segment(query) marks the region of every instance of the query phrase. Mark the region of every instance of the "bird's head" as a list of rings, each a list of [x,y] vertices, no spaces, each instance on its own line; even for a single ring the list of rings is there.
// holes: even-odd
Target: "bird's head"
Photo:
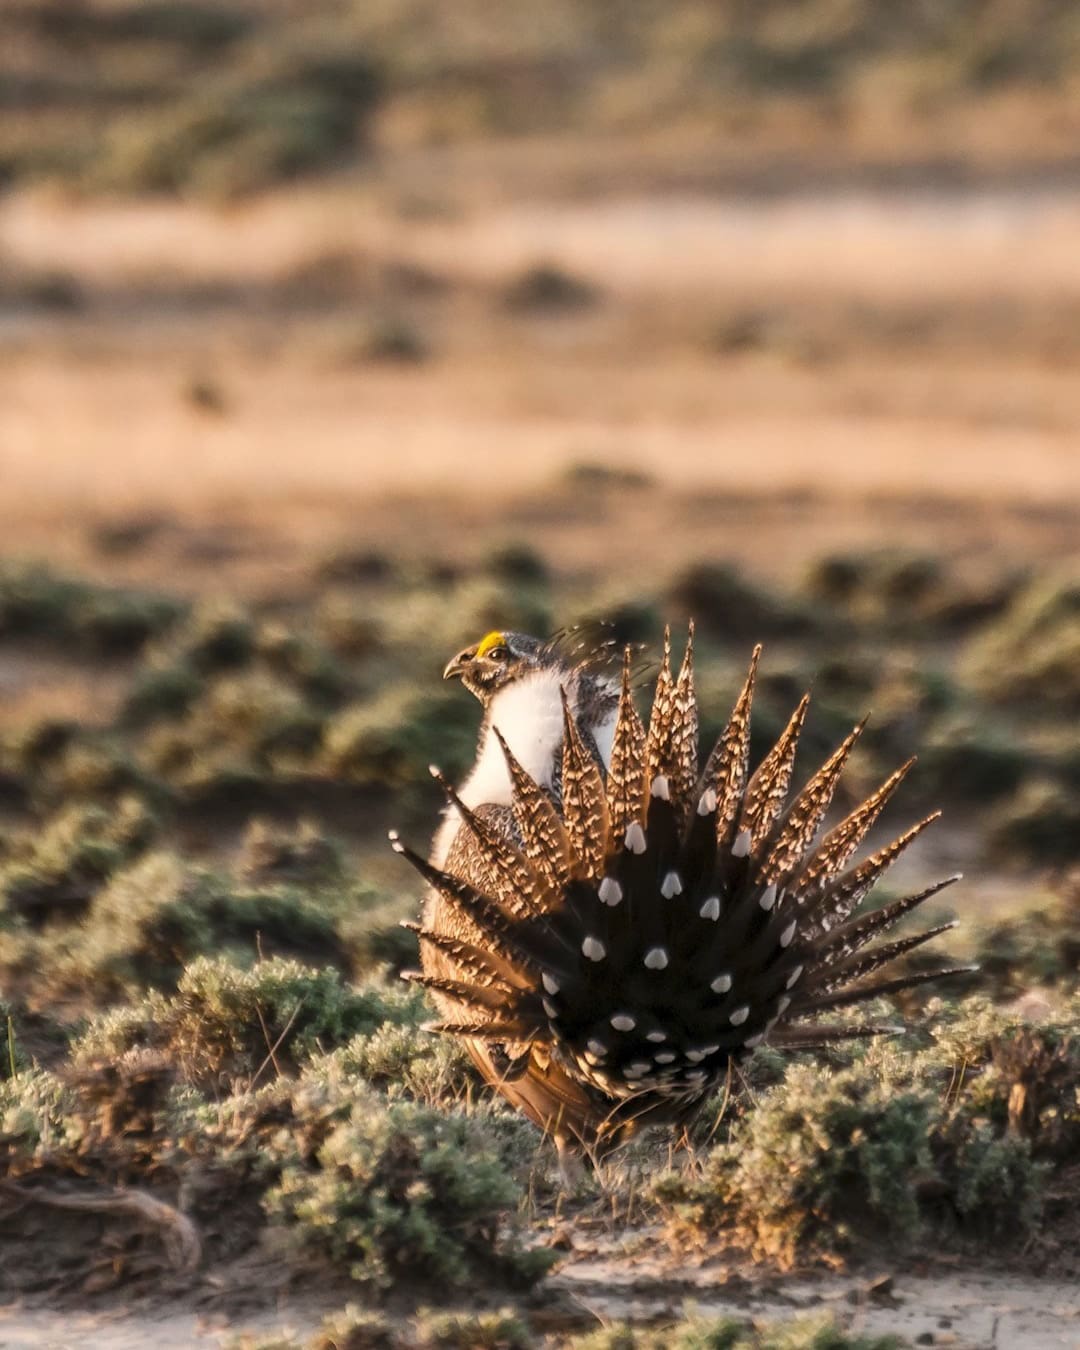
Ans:
[[[509,631],[491,631],[479,642],[460,651],[446,666],[443,673],[443,679],[456,678],[485,705],[505,686],[529,672],[553,664],[550,644],[531,636]]]

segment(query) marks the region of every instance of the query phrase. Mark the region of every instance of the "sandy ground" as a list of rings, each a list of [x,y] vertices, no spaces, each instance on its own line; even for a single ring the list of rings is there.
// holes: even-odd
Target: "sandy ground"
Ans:
[[[641,1324],[656,1324],[694,1313],[709,1317],[729,1316],[757,1324],[827,1314],[857,1333],[904,1336],[911,1344],[949,1346],[959,1350],[1076,1350],[1080,1345],[1080,1295],[1073,1284],[976,1271],[827,1278],[804,1276],[757,1281],[728,1271],[672,1274],[652,1259],[636,1262],[616,1253],[609,1258],[573,1258],[551,1283],[567,1297],[560,1309],[575,1308],[583,1328],[629,1317]],[[310,1336],[330,1308],[304,1300],[283,1303],[282,1308],[232,1322],[222,1317],[201,1317],[179,1309],[137,1315],[119,1308],[108,1313],[53,1312],[0,1307],[0,1345],[5,1350],[142,1350],[151,1344],[161,1350],[219,1347],[238,1334]]]
[[[877,1335],[898,1334],[914,1344],[951,1345],[963,1350],[1059,1350],[1080,1348],[1080,1294],[1071,1283],[973,1271],[948,1271],[935,1275],[889,1274],[886,1267],[876,1277],[788,1277],[744,1283],[723,1271],[719,1280],[704,1270],[683,1279],[661,1277],[646,1260],[640,1268],[620,1257],[610,1260],[587,1260],[564,1271],[562,1281],[601,1318],[632,1316],[635,1320],[654,1321],[692,1309],[705,1316],[733,1316],[765,1321],[829,1313],[853,1330]]]
[[[797,489],[846,498],[875,493],[1055,504],[1080,502],[1080,389],[1072,359],[975,345],[884,353],[848,346],[825,361],[773,348],[719,359],[703,339],[710,321],[750,302],[899,307],[997,305],[1006,349],[1013,305],[1021,318],[1080,300],[1080,198],[1062,190],[1032,193],[987,190],[971,197],[846,194],[767,201],[685,198],[515,203],[434,220],[404,221],[363,194],[312,192],[227,213],[171,206],[71,208],[18,195],[0,205],[0,254],[14,270],[71,272],[100,299],[88,312],[44,323],[9,314],[2,329],[9,342],[0,371],[0,470],[6,514],[58,522],[73,512],[157,506],[194,511],[233,502],[290,503],[320,494],[361,512],[376,496],[420,490],[492,499],[510,490],[536,491],[568,464],[586,459],[646,468],[676,488],[736,492]],[[160,287],[266,285],[307,262],[344,255],[434,269],[457,298],[417,313],[434,335],[436,359],[417,367],[340,367],[319,332],[293,314],[267,316],[238,330],[235,315],[211,309],[196,315],[158,303]],[[601,288],[604,299],[594,313],[511,324],[484,302],[517,268],[550,257]],[[227,415],[211,416],[183,403],[182,388],[194,373],[221,381]]]

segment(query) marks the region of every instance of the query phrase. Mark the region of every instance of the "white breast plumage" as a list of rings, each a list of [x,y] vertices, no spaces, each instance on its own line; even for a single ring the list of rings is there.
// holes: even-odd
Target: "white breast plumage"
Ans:
[[[563,735],[561,688],[568,682],[565,670],[541,669],[520,677],[497,694],[488,710],[487,727],[475,765],[459,791],[464,804],[473,808],[486,804],[511,805],[511,783],[502,750],[493,732],[497,727],[512,752],[532,778],[542,786],[550,786]],[[456,810],[448,807],[434,840],[431,861],[442,866],[460,822]],[[618,710],[613,707],[608,718],[592,730],[606,769],[609,760]]]

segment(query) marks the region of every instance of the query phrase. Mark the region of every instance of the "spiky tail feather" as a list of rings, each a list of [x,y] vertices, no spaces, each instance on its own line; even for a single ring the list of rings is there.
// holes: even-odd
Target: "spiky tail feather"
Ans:
[[[556,806],[504,747],[513,786],[516,841],[508,841],[464,809],[461,828],[471,830],[484,889],[434,868],[394,838],[394,847],[411,861],[472,935],[461,943],[430,927],[418,929],[426,970],[413,978],[428,986],[447,1018],[435,1029],[467,1038],[481,1063],[479,1044],[503,1043],[518,1065],[530,1050],[537,1069],[533,1097],[518,1102],[543,1124],[568,1116],[563,1127],[587,1143],[631,1119],[684,1118],[728,1077],[729,1066],[767,1039],[792,1048],[897,1030],[891,1025],[815,1022],[818,1013],[896,992],[934,977],[923,971],[889,976],[888,965],[942,929],[875,947],[868,944],[957,877],[868,914],[852,917],[869,890],[933,817],[929,817],[857,866],[843,870],[909,768],[905,765],[813,847],[861,723],[788,804],[795,755],[808,704],[803,698],[780,739],[751,776],[749,772],[750,714],[760,648],[725,730],[699,775],[692,630],[680,671],[673,676],[668,636],[648,730],[639,721],[625,680],[607,781],[587,753],[567,711],[561,801]],[[546,1113],[543,1078],[559,1080],[551,1110]]]

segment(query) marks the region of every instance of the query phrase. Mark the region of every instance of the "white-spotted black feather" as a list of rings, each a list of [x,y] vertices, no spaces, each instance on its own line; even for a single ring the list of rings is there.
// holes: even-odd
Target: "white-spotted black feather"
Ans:
[[[543,1127],[592,1148],[616,1141],[643,1121],[684,1120],[727,1078],[731,1067],[763,1041],[795,1048],[895,1029],[884,1024],[823,1025],[818,1014],[911,987],[953,970],[889,973],[891,964],[950,925],[871,947],[871,942],[956,877],[864,915],[855,912],[875,882],[935,816],[929,816],[857,866],[844,868],[911,765],[905,765],[813,847],[861,723],[788,804],[797,748],[809,701],[803,698],[777,743],[751,775],[749,763],[750,719],[759,649],[724,732],[699,773],[692,637],[675,676],[667,637],[647,731],[633,706],[627,661],[608,763],[585,744],[570,697],[563,698],[563,736],[558,768],[544,784],[526,770],[497,731],[511,786],[510,806],[489,822],[443,784],[467,837],[456,876],[395,843],[434,888],[420,936],[425,983],[447,1018],[436,1029],[464,1037],[485,1076]],[[519,1067],[512,1079],[496,1069],[492,1045]]]

